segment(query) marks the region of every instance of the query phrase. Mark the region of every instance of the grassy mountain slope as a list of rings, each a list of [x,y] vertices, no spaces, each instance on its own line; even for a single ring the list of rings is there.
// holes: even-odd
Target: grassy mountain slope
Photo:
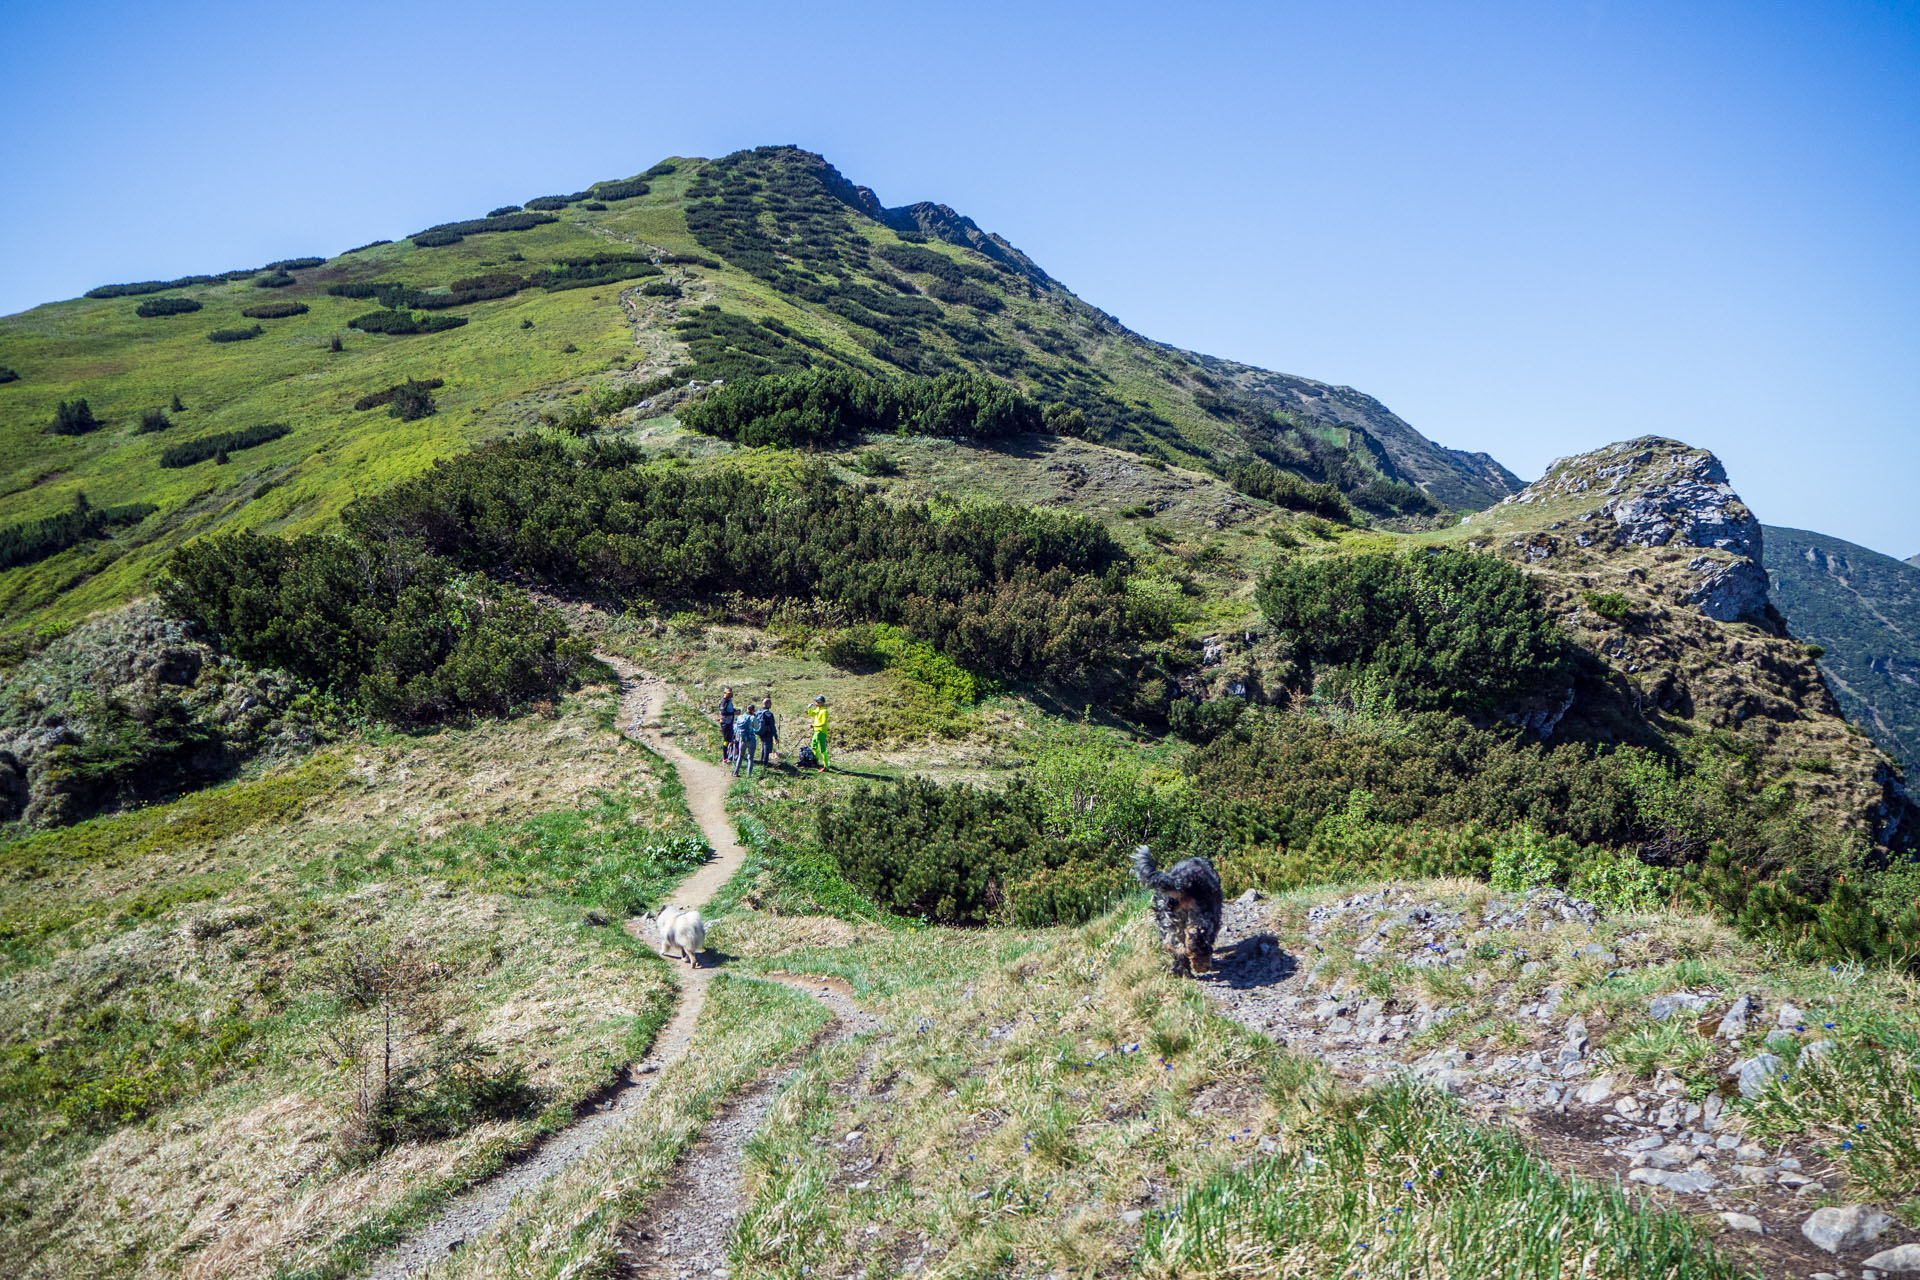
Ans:
[[[942,205],[886,209],[815,156],[785,147],[708,160],[674,159],[635,179],[541,202],[552,220],[515,230],[512,216],[457,230],[145,292],[73,299],[0,319],[0,365],[19,375],[0,387],[0,529],[69,517],[80,500],[123,515],[17,557],[0,572],[0,617],[14,624],[68,620],[147,590],[157,561],[180,543],[217,527],[296,532],[326,526],[347,503],[487,438],[534,426],[568,397],[591,389],[616,406],[623,389],[789,368],[835,364],[874,372],[976,370],[1011,378],[1042,400],[1081,408],[1090,436],[1151,457],[1214,469],[1260,457],[1345,489],[1381,518],[1486,506],[1518,486],[1492,459],[1437,448],[1365,395],[1182,352],[1147,341],[1080,300],[1013,248]],[[177,467],[160,465],[169,447],[274,423],[289,429],[280,437]],[[355,403],[410,379],[441,380],[432,415],[406,421]],[[436,332],[368,333],[348,326],[396,301],[414,319],[460,317],[466,324]],[[50,434],[60,404],[83,399],[102,426]],[[410,293],[350,297],[375,285],[406,285]],[[218,343],[209,334],[257,330],[257,335]],[[678,392],[631,413],[660,412]],[[163,298],[170,314],[138,314]]]
[[[1850,720],[1862,725],[1912,772],[1920,762],[1920,568],[1847,542],[1808,531],[1769,526],[1766,530],[1766,561],[1774,601],[1795,636],[1825,649],[1820,664]]]

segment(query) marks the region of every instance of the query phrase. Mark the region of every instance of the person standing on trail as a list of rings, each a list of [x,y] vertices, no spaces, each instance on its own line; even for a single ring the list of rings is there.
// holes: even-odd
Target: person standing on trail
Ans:
[[[824,695],[819,695],[808,708],[807,713],[813,725],[811,747],[819,768],[824,771],[828,765],[828,737],[829,713]]]
[[[737,714],[731,686],[725,686],[723,690],[723,700],[720,710],[720,724],[723,744],[722,749],[723,761],[731,762],[731,749],[735,741],[735,721]]]
[[[771,707],[771,698],[769,694],[763,701],[758,720],[757,731],[762,753],[760,763],[764,766],[770,766],[770,759],[773,743],[778,740],[777,724],[774,712]]]
[[[734,772],[736,777],[743,776],[751,779],[755,760],[758,715],[749,702],[747,710],[739,715],[735,722],[735,731],[737,750]]]

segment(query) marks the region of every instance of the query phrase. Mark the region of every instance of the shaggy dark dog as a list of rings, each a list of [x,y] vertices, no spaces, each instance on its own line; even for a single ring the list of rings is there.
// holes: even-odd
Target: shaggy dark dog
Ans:
[[[1223,896],[1220,880],[1210,861],[1202,856],[1185,859],[1163,872],[1155,869],[1148,846],[1141,845],[1135,851],[1133,863],[1136,877],[1153,892],[1153,913],[1158,930],[1171,955],[1174,974],[1185,976],[1207,973],[1211,969],[1213,950],[1221,922]]]

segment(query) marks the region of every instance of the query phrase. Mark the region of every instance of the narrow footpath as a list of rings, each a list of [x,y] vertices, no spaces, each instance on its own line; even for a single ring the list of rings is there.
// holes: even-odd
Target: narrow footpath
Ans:
[[[660,1072],[685,1054],[702,1009],[714,969],[676,964],[672,969],[680,990],[674,1013],[643,1061],[633,1065],[598,1108],[550,1138],[494,1177],[456,1197],[436,1219],[383,1254],[371,1271],[372,1280],[402,1280],[434,1263],[493,1225],[518,1195],[537,1188],[589,1153],[643,1104]],[[745,853],[724,810],[730,774],[719,762],[696,758],[659,731],[658,718],[665,706],[666,685],[626,660],[604,652],[596,655],[620,676],[619,729],[664,756],[678,771],[689,810],[716,854],[682,881],[669,900],[684,908],[702,908],[744,863]],[[625,922],[630,934],[657,948],[660,941],[647,921],[637,918]],[[837,993],[828,1002],[844,1025],[851,1016],[865,1018]],[[817,995],[819,984],[792,984]]]

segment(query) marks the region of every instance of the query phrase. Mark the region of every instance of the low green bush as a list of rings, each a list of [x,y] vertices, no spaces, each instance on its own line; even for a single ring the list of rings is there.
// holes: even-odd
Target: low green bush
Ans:
[[[523,212],[437,225],[411,237],[415,245],[423,247],[437,247],[457,243],[466,235],[519,231],[558,221],[552,213],[535,211]],[[535,202],[529,202],[530,210]]]
[[[0,385],[20,381],[20,376],[17,371],[10,367],[0,365]]]
[[[296,277],[283,270],[272,270],[258,277],[253,281],[254,287],[267,288],[282,288],[290,286],[296,283]]]
[[[163,410],[157,408],[144,411],[134,434],[147,434],[167,430],[173,425]]]
[[[162,468],[182,468],[212,458],[223,458],[226,454],[277,440],[289,434],[290,429],[283,424],[262,424],[256,426],[217,434],[178,443],[162,451],[158,460]]]
[[[1045,835],[1039,799],[1021,782],[999,794],[962,784],[946,786],[919,777],[885,788],[863,787],[820,811],[815,827],[819,846],[829,851],[847,877],[886,910],[939,923],[976,925],[1009,918],[1009,896],[1015,885],[1048,871],[1055,873],[1020,894],[1027,923],[1065,922],[1040,918],[1049,907],[1090,908],[1081,920],[1110,904],[1110,896],[1094,903],[1101,852]]]
[[[603,201],[614,201],[628,199],[648,194],[650,187],[643,177],[624,180],[596,183],[590,189],[590,193],[595,199]]]
[[[432,314],[417,316],[406,310],[384,310],[364,314],[349,321],[349,327],[368,333],[395,335],[407,335],[438,332],[463,326],[468,323],[467,317]]]
[[[413,379],[358,398],[352,407],[358,412],[392,404],[403,396],[419,397],[444,386],[444,379],[433,378],[423,380]]]
[[[154,504],[142,503],[105,507],[95,506],[80,492],[70,508],[55,515],[0,527],[0,571],[37,562],[86,540],[101,536],[114,527],[135,524],[159,509]]]
[[[264,331],[261,325],[256,324],[246,329],[223,329],[210,332],[207,336],[208,340],[217,344],[233,343],[251,340],[261,335]]]
[[[1590,590],[1584,593],[1583,598],[1588,608],[1599,616],[1616,623],[1625,621],[1631,611],[1631,600],[1620,592],[1602,592]]]
[[[242,309],[243,317],[257,319],[273,319],[288,318],[308,313],[309,305],[301,302],[280,302],[261,304]]]
[[[72,402],[59,401],[53,419],[45,429],[48,434],[76,436],[98,429],[106,424],[94,415],[87,400],[82,397]]]
[[[1374,553],[1282,562],[1269,573],[1256,593],[1264,613],[1301,662],[1339,668],[1340,686],[1358,703],[1391,710],[1485,709],[1544,690],[1563,679],[1571,642],[1549,614],[1539,588],[1517,568],[1495,557],[1439,548],[1400,555]]]
[[[475,713],[496,714],[560,690],[589,653],[585,643],[567,637],[563,619],[513,589],[460,572],[414,543],[311,534],[290,540],[238,532],[188,543],[173,555],[160,593],[170,609],[203,625],[231,653],[257,665],[280,666],[393,722],[416,723]]]
[[[420,537],[436,552],[474,569],[518,573],[568,591],[673,600],[741,590],[769,600],[812,599],[838,604],[852,617],[895,624],[965,669],[1003,676],[1078,677],[1112,656],[1132,633],[1124,585],[1130,558],[1101,527],[1081,516],[992,504],[939,515],[919,503],[889,503],[837,482],[825,467],[809,467],[789,486],[773,486],[733,471],[693,474],[635,468],[611,452],[573,455],[559,442],[528,437],[487,445],[349,509],[348,525],[375,539]]]
[[[997,438],[1044,429],[1045,419],[1039,407],[1010,384],[979,374],[951,373],[929,378],[881,379],[835,369],[735,380],[680,412],[683,424],[696,431],[750,445],[820,446],[859,432],[880,431],[964,438]]]
[[[1243,493],[1288,509],[1302,511],[1351,525],[1355,517],[1336,485],[1310,482],[1293,473],[1265,461],[1236,464],[1228,469],[1227,478],[1233,487]]]
[[[151,281],[101,286],[89,290],[82,296],[92,299],[103,299],[159,293],[174,289],[221,283],[224,277],[218,276],[197,275],[184,277],[168,281]],[[254,273],[246,272],[241,274],[250,275]]]
[[[150,318],[181,314],[188,314],[202,309],[202,303],[191,298],[171,297],[146,298],[135,307],[136,315],[146,318]]]

